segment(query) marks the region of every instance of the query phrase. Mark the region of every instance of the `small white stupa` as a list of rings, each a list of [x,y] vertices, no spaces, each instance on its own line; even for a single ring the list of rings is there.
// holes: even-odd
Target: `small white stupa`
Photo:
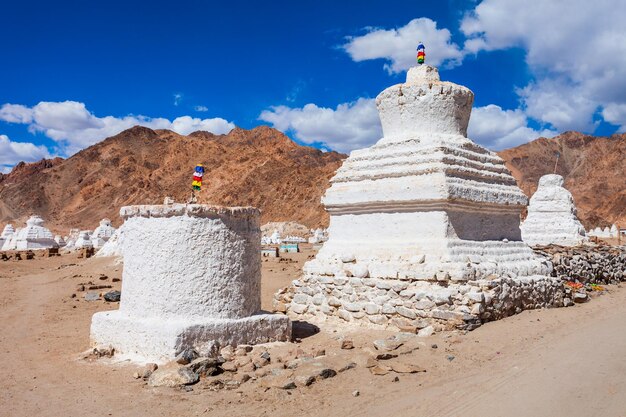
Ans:
[[[320,228],[313,230],[313,236],[308,239],[309,243],[314,244],[325,242],[328,238],[326,231]]]
[[[76,242],[78,239],[80,235],[80,230],[78,229],[70,229],[68,236],[64,239],[66,242],[66,244],[64,248],[65,250],[72,251],[75,247]]]
[[[123,229],[123,225],[119,228],[118,228],[106,243],[100,249],[95,256],[98,257],[122,257],[122,251]]]
[[[43,227],[44,220],[39,215],[33,215],[26,221],[27,226],[18,232],[16,238],[16,250],[26,250],[33,249],[31,250],[54,248],[58,247],[58,244],[54,241],[54,236],[49,229]]]
[[[0,249],[3,247],[4,243],[10,240],[11,236],[15,233],[15,229],[13,228],[12,224],[6,224],[0,236]]]
[[[571,193],[563,187],[563,177],[555,174],[541,176],[538,184],[538,188],[530,200],[527,219],[520,226],[523,241],[532,246],[554,244],[564,246],[577,246],[587,241],[585,229],[576,216],[576,208]]]
[[[87,230],[82,230],[80,234],[73,247],[75,249],[89,248],[93,248],[93,244],[91,240],[91,236],[90,235],[91,231]]]
[[[92,238],[100,238],[105,242],[114,234],[116,229],[112,225],[111,220],[105,218],[100,221],[99,226],[95,229],[92,235],[91,234]]]

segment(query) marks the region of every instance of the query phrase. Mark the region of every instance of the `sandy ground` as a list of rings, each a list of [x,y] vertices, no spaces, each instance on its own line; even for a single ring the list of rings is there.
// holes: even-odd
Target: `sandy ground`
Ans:
[[[252,380],[235,389],[214,391],[202,380],[189,392],[167,388],[153,388],[131,376],[140,368],[128,363],[113,363],[109,360],[85,361],[80,354],[89,347],[90,316],[97,311],[117,308],[117,304],[100,301],[86,302],[76,286],[88,282],[120,288],[120,283],[111,280],[121,277],[121,266],[113,264],[110,259],[77,259],[72,254],[54,258],[0,263],[0,416],[261,416],[504,416],[626,416],[626,289],[609,286],[607,293],[585,304],[563,309],[528,311],[465,334],[452,332],[424,338],[420,348],[404,358],[427,369],[425,373],[397,375],[374,376],[362,363],[373,341],[392,333],[362,329],[350,330],[322,324],[321,332],[303,339],[301,343],[273,344],[275,352],[299,348],[308,352],[325,348],[328,355],[352,355],[360,366],[308,387],[291,390],[265,389]],[[269,308],[273,292],[296,277],[302,264],[313,252],[289,255],[290,261],[271,259],[263,262],[263,306]],[[354,340],[355,349],[348,351],[339,349],[342,337]]]

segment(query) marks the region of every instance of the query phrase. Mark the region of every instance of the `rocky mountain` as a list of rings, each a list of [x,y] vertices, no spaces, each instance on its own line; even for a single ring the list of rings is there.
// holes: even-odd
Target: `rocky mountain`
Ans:
[[[578,217],[587,229],[599,226],[605,226],[615,223],[626,226],[626,134],[619,134],[608,137],[595,137],[576,132],[566,132],[552,139],[541,138],[517,147],[498,153],[506,162],[523,191],[529,196],[535,192],[539,178],[543,175],[555,172],[556,152],[560,154],[556,172],[564,177],[564,185],[573,195],[578,211]]]
[[[28,164],[20,163],[8,174],[0,174],[0,226],[9,220],[20,226],[31,213],[40,214],[55,231],[64,232],[71,227],[93,229],[101,218],[108,217],[119,225],[118,211],[121,206],[131,204],[161,204],[165,196],[172,196],[177,201],[185,201],[189,197],[192,172],[196,163],[203,163],[206,168],[205,179],[199,202],[228,205],[252,205],[262,209],[262,223],[273,221],[294,221],[310,227],[327,226],[328,216],[319,202],[331,178],[346,156],[335,152],[324,152],[297,144],[275,129],[262,126],[251,130],[237,128],[225,135],[197,132],[184,136],[165,130],[153,130],[143,127],[134,127],[88,148],[65,160],[59,158]],[[587,228],[618,223],[626,226],[626,134],[607,137],[595,137],[573,132],[568,132],[551,139],[540,138],[532,142],[498,153],[506,162],[524,192],[530,196],[536,189],[539,177],[554,171],[555,151],[561,153],[556,171],[565,178],[565,186],[573,194],[581,221]]]
[[[198,163],[202,163],[206,170],[199,202],[227,205],[252,205],[262,209],[262,222],[275,221],[296,221],[311,227],[324,226],[329,219],[320,202],[320,198],[329,184],[330,178],[346,156],[335,152],[324,152],[297,144],[277,130],[263,126],[250,130],[236,128],[226,135],[216,135],[206,132],[195,132],[187,136],[164,130],[154,130],[137,126],[87,148],[67,159],[44,160],[31,164],[20,163],[8,174],[0,176],[0,224],[11,221],[20,226],[31,213],[40,214],[51,228],[63,233],[70,227],[93,229],[104,216],[119,224],[119,207],[130,204],[161,204],[165,196],[172,196],[178,202],[186,201],[190,194],[193,168]]]

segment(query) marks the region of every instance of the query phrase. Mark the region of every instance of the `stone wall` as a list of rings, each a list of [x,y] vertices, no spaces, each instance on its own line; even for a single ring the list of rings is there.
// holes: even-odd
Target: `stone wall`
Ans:
[[[500,319],[527,309],[555,307],[562,307],[569,292],[560,279],[541,276],[518,278],[507,278],[487,279],[457,283],[450,281],[394,280],[370,278],[315,276],[306,275],[275,295],[274,304],[276,311],[287,311],[306,317],[354,322],[362,325],[414,332],[432,325],[432,330],[441,330],[457,328],[471,330],[488,321]]]
[[[563,280],[579,282],[583,284],[599,284],[618,283],[626,280],[626,246],[619,247],[604,245],[597,246],[582,246],[574,247],[548,246],[534,249],[537,253],[550,258],[554,267],[552,275]]]

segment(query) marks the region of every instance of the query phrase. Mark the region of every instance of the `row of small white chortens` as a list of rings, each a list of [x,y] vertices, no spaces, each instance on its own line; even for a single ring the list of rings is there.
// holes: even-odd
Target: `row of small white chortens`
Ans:
[[[88,230],[79,231],[73,228],[67,236],[53,235],[51,231],[43,226],[44,221],[39,215],[33,215],[27,220],[25,228],[14,229],[13,224],[7,224],[0,235],[0,250],[4,251],[9,250],[32,250],[54,248],[63,248],[68,250],[72,250],[84,248],[91,248],[100,249],[109,241],[116,231],[109,219],[103,219],[93,232]]]

